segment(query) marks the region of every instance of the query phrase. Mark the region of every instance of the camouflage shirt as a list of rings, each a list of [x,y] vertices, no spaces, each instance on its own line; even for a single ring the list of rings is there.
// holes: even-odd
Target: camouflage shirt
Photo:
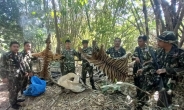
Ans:
[[[0,74],[2,78],[13,77],[15,77],[15,75],[20,74],[25,74],[26,71],[25,66],[25,62],[24,62],[21,54],[19,52],[16,56],[15,54],[11,52],[9,52],[5,53],[1,58],[1,62],[2,60],[0,68],[1,69]]]
[[[26,66],[26,70],[29,72],[32,72],[32,64],[33,66],[32,61],[32,60],[36,60],[37,58],[36,57],[32,57],[31,54],[30,54],[23,50],[21,53]]]
[[[140,63],[144,63],[150,61],[152,57],[150,51],[154,52],[155,55],[155,50],[150,46],[145,46],[144,48],[136,47],[133,55],[135,57],[137,57],[141,60],[143,61]]]
[[[79,53],[77,52],[73,49],[68,50],[64,49],[62,53],[62,55],[64,55],[65,56],[64,61],[64,66],[66,66],[68,70],[70,70],[74,68],[75,68],[75,63],[74,56],[75,56],[79,57]]]
[[[150,69],[153,69],[154,68],[152,64],[152,58],[151,53],[152,51],[154,55],[155,54],[155,50],[150,46],[145,46],[144,48],[136,47],[134,53],[133,52],[133,57],[138,57],[140,59],[140,63],[136,63],[134,64],[134,68],[138,68],[133,72],[136,73],[137,73],[137,69],[145,68],[144,69],[144,71],[146,71]]]
[[[116,51],[114,47],[109,48],[106,52],[108,54],[110,54],[110,57],[115,58],[121,57],[125,55],[126,53],[125,49],[121,47],[119,47],[121,48],[117,50]]]
[[[160,68],[165,68],[167,72],[167,74],[171,75],[172,74],[174,75],[182,73],[183,75],[184,73],[184,50],[178,48],[177,46],[173,46],[171,50],[169,51],[171,52],[166,53],[164,50],[164,49],[159,50],[159,53],[157,55],[157,62],[160,66]]]
[[[89,47],[85,48],[82,49],[83,53],[87,54],[88,55],[92,55],[93,48]],[[82,65],[88,65],[90,63],[88,61],[82,58]]]

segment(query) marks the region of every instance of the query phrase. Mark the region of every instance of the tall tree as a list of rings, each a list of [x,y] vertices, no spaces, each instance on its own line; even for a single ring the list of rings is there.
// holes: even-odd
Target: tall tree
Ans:
[[[184,7],[183,0],[171,0],[171,1],[170,5],[169,2],[165,0],[153,0],[153,1],[151,0],[152,5],[155,12],[157,27],[157,33],[158,35],[158,31],[159,29],[161,33],[162,32],[166,30],[170,31],[174,31],[178,39],[179,37],[181,40],[179,44],[180,48],[181,47],[183,43],[182,39],[183,41],[183,31],[184,29],[182,25],[182,21],[184,16]],[[161,17],[161,11],[159,10],[162,10],[164,14],[165,22],[165,24],[163,21]],[[162,28],[158,29],[161,23]],[[178,9],[177,7],[178,5]],[[182,26],[182,30],[181,28]],[[159,22],[160,20],[160,23]]]
[[[4,38],[6,43],[9,43],[9,40],[15,40],[12,38],[18,38],[16,39],[21,41],[22,37],[22,29],[20,23],[20,17],[19,8],[18,8],[16,0],[1,0],[0,3],[0,29],[1,37],[3,37]]]
[[[54,21],[56,34],[57,43],[56,52],[59,53],[60,53],[60,38],[58,28],[58,22],[57,18],[56,11],[55,1],[53,0],[52,0],[52,4],[54,12]]]
[[[145,25],[146,35],[149,36],[149,32],[148,21],[148,15],[147,10],[146,1],[144,0],[142,0],[143,4],[143,10],[145,22]]]

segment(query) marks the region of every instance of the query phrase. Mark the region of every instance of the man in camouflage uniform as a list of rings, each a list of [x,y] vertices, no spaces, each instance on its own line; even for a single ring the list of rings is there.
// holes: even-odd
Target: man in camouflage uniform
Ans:
[[[80,54],[73,49],[70,48],[71,44],[71,41],[70,40],[66,40],[65,43],[65,49],[61,52],[63,53],[61,54],[65,56],[64,63],[64,73],[61,75],[65,75],[71,72],[74,73],[75,73],[75,63],[74,56],[80,57]]]
[[[85,85],[86,83],[86,77],[87,71],[89,73],[90,81],[90,83],[92,87],[92,89],[96,90],[94,83],[93,76],[93,67],[91,66],[90,65],[88,61],[82,58],[82,79]],[[91,47],[88,47],[88,40],[84,40],[82,41],[83,47],[82,51],[86,54],[91,55],[93,50]]]
[[[147,46],[146,44],[147,40],[147,36],[143,35],[145,36],[139,36],[138,39],[138,44],[139,46],[135,48],[135,50],[133,56],[133,60],[135,60],[134,68],[133,69],[134,79],[134,83],[137,87],[141,88],[142,84],[141,86],[142,83],[139,82],[142,82],[144,78],[143,77],[142,75],[137,74],[138,69],[140,69],[144,66],[145,68],[145,66],[149,66],[152,61],[152,59],[151,52],[155,53],[154,49],[150,46]],[[137,90],[137,97],[140,101],[140,98],[142,98],[141,93],[140,95],[141,91],[139,90]]]
[[[10,44],[10,51],[4,54],[2,57],[1,71],[0,74],[4,82],[8,81],[9,100],[11,107],[15,109],[17,109],[21,106],[18,103],[17,97],[18,93],[21,89],[22,81],[22,77],[27,76],[28,74],[25,70],[25,66],[24,62],[20,53],[18,53],[19,47],[20,46],[18,42],[14,41],[13,40]]]
[[[173,90],[174,81],[176,77],[176,75],[180,75],[184,73],[184,50],[183,50],[179,48],[175,45],[177,39],[173,31],[166,31],[161,34],[161,35],[157,37],[158,42],[158,46],[159,46],[161,50],[159,50],[156,56],[156,64],[159,66],[155,66],[154,71],[148,71],[147,67],[144,68],[140,70],[138,70],[138,72],[142,72],[144,74],[147,72],[151,74],[155,73],[156,75],[156,79],[158,80],[154,80],[150,79],[144,82],[143,83],[147,84],[147,88],[150,88],[145,90],[158,90],[159,92],[159,100],[157,104],[159,106],[163,107],[167,107],[172,104],[172,94],[171,90]],[[154,63],[151,65],[155,65]],[[154,77],[153,75],[152,79]],[[146,70],[145,72],[143,71]],[[151,70],[150,68],[149,70]]]
[[[114,47],[109,48],[106,52],[106,53],[111,55],[109,56],[113,58],[118,58],[124,56],[126,53],[125,49],[120,46],[121,42],[121,39],[119,38],[115,38],[114,43]]]
[[[18,98],[21,99],[23,99],[21,100],[25,99],[24,94],[23,96],[23,91],[26,90],[27,84],[30,82],[28,82],[30,77],[33,75],[32,66],[32,60],[36,60],[37,58],[31,56],[31,43],[26,41],[25,43],[24,41],[24,49],[21,53],[26,66],[26,69],[29,74],[29,75],[23,78],[23,81],[21,91],[22,96]]]

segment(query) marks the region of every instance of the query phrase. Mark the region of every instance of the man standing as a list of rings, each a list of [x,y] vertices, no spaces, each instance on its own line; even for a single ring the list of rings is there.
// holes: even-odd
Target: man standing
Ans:
[[[109,56],[113,58],[118,58],[124,56],[126,53],[125,49],[120,46],[121,44],[121,39],[119,38],[115,38],[114,43],[114,47],[109,48],[106,52],[106,53],[111,55]]]
[[[80,57],[79,56],[80,54],[73,49],[71,49],[70,45],[71,47],[71,41],[70,40],[66,40],[65,43],[65,48],[62,53],[62,55],[66,56],[65,57],[64,62],[64,73],[61,75],[65,75],[71,72],[74,73],[75,73],[75,63],[74,56]]]
[[[153,61],[153,65],[155,65],[155,66],[154,70],[157,75],[156,75],[155,80],[153,76],[146,81],[150,81],[148,82],[141,82],[147,84],[147,90],[155,90],[159,91],[159,97],[157,105],[161,107],[169,107],[172,103],[172,92],[174,85],[174,81],[176,77],[176,75],[179,75],[184,73],[184,50],[183,50],[179,48],[175,45],[176,41],[177,40],[175,35],[174,32],[170,31],[166,31],[161,34],[161,35],[157,37],[158,46],[159,46],[161,50],[158,51],[156,58],[156,62],[154,63]],[[140,73],[144,74],[147,72],[148,74],[151,70],[146,68],[148,67],[142,67],[144,68],[137,71]],[[151,74],[153,74],[154,73],[149,73]],[[146,70],[148,71],[143,71]],[[153,83],[148,83],[151,82]],[[145,88],[144,89],[145,91]]]
[[[85,85],[86,83],[86,77],[87,71],[89,73],[90,81],[90,83],[92,87],[92,89],[96,90],[94,83],[93,74],[93,67],[91,66],[90,65],[88,61],[82,58],[82,79]],[[88,47],[88,40],[83,40],[82,42],[83,46],[83,50],[82,48],[83,53],[90,55],[92,54],[92,50],[94,50],[90,47]]]
[[[21,106],[18,103],[17,97],[18,93],[21,89],[22,82],[22,78],[28,75],[28,73],[24,70],[26,70],[25,67],[26,69],[24,62],[20,53],[18,53],[20,44],[16,41],[12,41],[10,44],[10,51],[4,54],[2,57],[1,73],[0,74],[3,80],[3,82],[7,82],[8,81],[9,100],[11,107],[15,109],[17,109]]]
[[[26,41],[25,43],[24,41],[24,49],[21,53],[24,61],[25,63],[26,69],[29,74],[29,75],[24,77],[23,80],[21,91],[22,96],[20,97],[19,98],[19,99],[24,100],[25,98],[23,94],[23,91],[26,90],[26,87],[29,82],[28,83],[29,79],[29,76],[30,78],[33,74],[32,68],[32,64],[31,60],[35,60],[38,58],[33,58],[31,55],[31,43]]]

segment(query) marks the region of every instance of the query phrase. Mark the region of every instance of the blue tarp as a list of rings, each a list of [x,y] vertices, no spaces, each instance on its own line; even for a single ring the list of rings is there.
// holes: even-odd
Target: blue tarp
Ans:
[[[27,89],[23,92],[25,94],[23,95],[30,96],[38,96],[45,92],[46,86],[46,81],[42,80],[38,77],[36,76],[32,76],[31,79],[31,83]]]

